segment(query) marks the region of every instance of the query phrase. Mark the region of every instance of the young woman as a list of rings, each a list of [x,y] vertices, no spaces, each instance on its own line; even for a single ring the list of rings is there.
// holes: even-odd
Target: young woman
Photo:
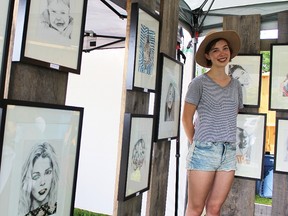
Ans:
[[[52,215],[56,213],[57,205],[57,194],[59,175],[59,169],[57,160],[55,152],[52,146],[49,143],[45,142],[44,143],[38,144],[33,147],[29,155],[22,168],[22,181],[20,194],[19,209],[19,215],[28,216],[40,216]]]
[[[238,35],[235,31],[222,31],[208,34],[200,45],[196,54],[196,62],[200,65],[211,69],[208,72],[193,79],[189,85],[185,100],[182,121],[186,135],[190,144],[187,159],[188,191],[188,203],[186,211],[186,216],[200,216],[205,206],[206,216],[219,216],[223,204],[229,192],[233,182],[236,165],[236,138],[237,116],[239,109],[243,108],[242,89],[239,81],[229,76],[225,72],[225,67],[232,58],[236,56],[240,48],[240,39]]]

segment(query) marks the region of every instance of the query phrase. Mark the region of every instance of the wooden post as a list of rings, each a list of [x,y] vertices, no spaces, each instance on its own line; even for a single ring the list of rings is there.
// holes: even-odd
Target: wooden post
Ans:
[[[273,188],[272,201],[273,199],[272,208],[272,215],[275,216],[284,216],[288,215],[288,207],[287,209],[288,203],[288,175],[286,174],[274,173],[273,176]],[[288,26],[287,28],[288,20],[288,11],[284,11],[286,12],[279,13],[278,16],[278,43],[288,43]],[[287,119],[288,115],[287,112],[276,112],[276,116],[279,117],[286,117]]]
[[[239,35],[241,39],[241,46],[240,53],[247,54],[258,54],[260,51],[260,29],[261,19],[260,15],[253,15],[249,16],[230,16],[224,17],[223,22],[223,30],[235,30]],[[222,216],[239,215],[254,215],[255,189],[256,184],[255,180],[250,180],[235,178],[232,188],[224,205],[221,214]],[[258,108],[245,108],[244,112],[258,112]]]
[[[126,10],[127,12],[127,22],[126,35],[125,48],[126,46],[124,69],[123,77],[122,98],[121,111],[119,132],[118,147],[118,155],[116,175],[115,185],[114,204],[113,216],[134,215],[141,215],[142,200],[142,196],[141,194],[137,196],[126,201],[119,201],[117,200],[119,188],[118,186],[119,182],[120,164],[121,158],[122,138],[124,123],[124,113],[143,114],[148,114],[149,108],[149,93],[142,92],[138,91],[134,91],[126,90],[126,82],[128,63],[128,55],[130,30],[131,10],[131,2],[138,2],[143,5],[148,9],[154,11],[156,7],[156,0],[138,0],[140,1],[127,0]]]
[[[153,152],[152,167],[150,183],[150,189],[148,192],[147,203],[146,216],[153,216],[155,215],[160,216],[165,215],[166,203],[167,192],[168,178],[169,165],[170,155],[170,141],[161,141],[155,143],[153,147]],[[161,0],[160,5],[160,13],[162,24],[161,29],[160,52],[163,52],[175,58],[176,54],[177,32],[178,27],[179,5],[179,0]]]
[[[32,65],[19,63],[13,63],[11,69],[10,81],[9,85],[8,98],[11,99],[40,102],[58,104],[65,104],[67,85],[68,77],[68,73],[61,72]]]

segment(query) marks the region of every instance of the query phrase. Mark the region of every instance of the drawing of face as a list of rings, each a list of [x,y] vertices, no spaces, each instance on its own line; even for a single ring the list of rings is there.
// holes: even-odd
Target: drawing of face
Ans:
[[[170,84],[169,87],[167,95],[167,106],[170,110],[171,109],[174,102],[175,96],[175,90],[172,84]]]
[[[61,32],[65,30],[69,23],[70,10],[69,6],[61,1],[55,0],[49,4],[48,8],[50,20],[51,25],[57,30]]]
[[[240,128],[237,127],[236,136],[236,145],[238,145],[240,149],[244,149],[248,144],[247,142],[248,140],[246,132],[245,133],[244,129]]]
[[[41,158],[36,159],[32,172],[32,195],[37,202],[41,205],[44,204],[47,198],[50,191],[52,180],[53,175],[52,172],[53,168],[52,168],[50,159],[48,157],[44,158],[40,157]]]
[[[242,86],[245,86],[249,85],[249,76],[247,72],[248,71],[246,71],[242,68],[238,67],[238,68],[234,70],[233,75],[232,73],[233,78],[238,79]]]
[[[145,143],[143,139],[139,139],[141,140],[138,140],[136,144],[134,146],[132,154],[132,159],[134,167],[134,171],[135,170],[138,168],[140,169],[143,165],[145,157]]]

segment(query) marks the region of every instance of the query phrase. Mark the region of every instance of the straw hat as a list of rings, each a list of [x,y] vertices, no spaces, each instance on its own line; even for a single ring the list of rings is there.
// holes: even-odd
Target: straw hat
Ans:
[[[195,57],[198,64],[204,67],[208,67],[208,68],[212,67],[207,65],[207,60],[205,56],[205,51],[206,47],[209,43],[215,39],[221,38],[226,40],[229,44],[229,46],[231,49],[232,50],[231,59],[235,57],[238,53],[240,49],[241,43],[239,35],[234,31],[232,30],[224,30],[226,31],[221,31],[217,32],[213,31],[208,33],[200,45],[198,49]]]

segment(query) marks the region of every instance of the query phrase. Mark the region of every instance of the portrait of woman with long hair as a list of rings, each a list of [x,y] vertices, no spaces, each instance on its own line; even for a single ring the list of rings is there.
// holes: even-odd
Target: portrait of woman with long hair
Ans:
[[[57,194],[59,178],[59,168],[55,151],[52,145],[46,142],[33,146],[29,155],[24,163],[22,168],[21,181],[20,198],[19,202],[18,215],[21,216],[37,216],[52,215],[56,213],[57,207]]]

